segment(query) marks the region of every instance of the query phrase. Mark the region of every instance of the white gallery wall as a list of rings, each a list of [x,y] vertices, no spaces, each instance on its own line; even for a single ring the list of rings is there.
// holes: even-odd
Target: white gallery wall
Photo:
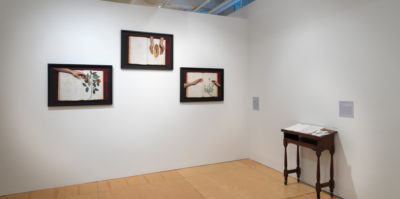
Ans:
[[[283,171],[283,149],[281,128],[300,122],[317,124],[337,129],[335,163],[336,194],[347,199],[397,198],[400,193],[396,180],[400,178],[399,134],[398,129],[400,106],[400,66],[400,0],[257,0],[236,14],[248,19],[214,16],[91,0],[68,0],[62,1],[40,0],[0,0],[0,195],[62,186],[232,160],[248,157],[280,171]],[[113,106],[47,107],[47,63],[94,64],[113,65]],[[120,33],[121,29],[174,34],[174,71],[138,70],[120,70]],[[225,69],[225,102],[179,104],[179,67],[217,67]],[[307,183],[315,185],[316,154],[308,149],[301,149],[302,179]],[[349,100],[355,102],[355,119],[338,118],[338,100]],[[324,151],[322,161],[322,182],[329,179],[329,154]],[[260,111],[250,111],[252,96],[260,96]],[[289,165],[293,167],[295,162],[295,147],[290,146]]]
[[[336,138],[335,169],[336,188],[335,193],[347,199],[357,199],[398,198],[400,192],[398,186],[400,159],[399,153],[400,149],[399,117],[400,107],[400,0],[303,0],[299,1],[283,0],[258,0],[236,15],[248,17],[249,23],[249,91],[249,97],[260,96],[260,111],[249,111],[250,158],[263,163],[283,172],[283,148],[281,128],[300,122],[317,124],[336,129],[340,132]],[[316,180],[316,153],[308,149],[301,149],[302,179],[313,186]],[[339,118],[338,105],[340,100],[355,101],[355,119]],[[323,182],[329,180],[329,153],[325,151],[322,155],[322,173],[321,178]],[[290,146],[289,166],[294,169],[295,161],[295,146]]]
[[[66,1],[40,0],[1,0],[0,5],[0,190],[1,195],[115,178],[239,159],[247,157],[246,113],[247,67],[247,20],[144,7],[94,0],[70,0]],[[84,64],[113,65],[113,106],[92,106],[47,108],[47,63]],[[121,29],[174,34],[174,71],[138,70],[120,70],[120,34]],[[212,67],[225,69],[225,98],[224,102],[198,103],[179,103],[179,67]]]

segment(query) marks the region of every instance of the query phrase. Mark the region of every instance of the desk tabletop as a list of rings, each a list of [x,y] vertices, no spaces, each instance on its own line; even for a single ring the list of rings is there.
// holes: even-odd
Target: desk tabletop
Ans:
[[[324,128],[323,127],[322,131],[327,131],[328,133],[327,135],[319,136],[314,135],[306,133],[298,132],[299,131],[294,131],[283,129],[280,130],[284,133],[287,133],[297,135],[303,137],[304,137],[316,140],[320,140],[328,137],[333,136],[338,133],[337,131]]]

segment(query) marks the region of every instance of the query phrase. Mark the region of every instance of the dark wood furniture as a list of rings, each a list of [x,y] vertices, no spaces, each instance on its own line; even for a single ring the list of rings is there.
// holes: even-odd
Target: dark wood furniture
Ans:
[[[335,186],[334,177],[333,155],[335,151],[334,140],[334,135],[338,132],[332,130],[324,129],[322,130],[328,131],[328,134],[320,137],[309,134],[293,131],[283,129],[281,130],[284,134],[283,142],[285,150],[284,159],[284,173],[285,185],[287,185],[287,180],[290,173],[297,173],[297,181],[300,182],[301,169],[300,168],[299,146],[307,147],[315,151],[318,159],[317,162],[316,190],[317,194],[317,198],[320,199],[320,192],[323,187],[330,187],[330,194],[333,198],[333,191]],[[329,182],[324,183],[320,183],[320,159],[321,153],[325,150],[329,150],[331,155],[330,174],[330,178]],[[297,165],[296,169],[288,170],[287,167],[287,147],[289,143],[297,145]]]

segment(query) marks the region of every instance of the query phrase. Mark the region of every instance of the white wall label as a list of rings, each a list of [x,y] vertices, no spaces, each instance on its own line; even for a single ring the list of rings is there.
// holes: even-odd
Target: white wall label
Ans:
[[[253,97],[253,110],[258,111],[260,107],[258,106],[260,106],[259,101],[259,97]]]
[[[339,101],[339,117],[354,118],[354,102],[352,101]]]

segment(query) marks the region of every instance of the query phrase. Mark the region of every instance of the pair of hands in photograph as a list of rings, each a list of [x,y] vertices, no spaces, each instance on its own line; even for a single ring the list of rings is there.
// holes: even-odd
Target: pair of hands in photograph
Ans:
[[[156,52],[159,47],[159,52],[160,55],[164,54],[165,48],[164,42],[165,40],[162,36],[160,39],[160,43],[158,48],[158,46],[157,43],[155,47],[154,42],[154,37],[150,37],[150,48],[149,46],[151,54],[152,54],[156,53],[154,52],[156,49]]]
[[[195,85],[203,81],[203,79],[201,78],[198,79],[191,82],[186,83],[184,84],[184,88],[188,88],[187,87]],[[213,83],[218,87],[222,86],[215,80],[210,81]]]

